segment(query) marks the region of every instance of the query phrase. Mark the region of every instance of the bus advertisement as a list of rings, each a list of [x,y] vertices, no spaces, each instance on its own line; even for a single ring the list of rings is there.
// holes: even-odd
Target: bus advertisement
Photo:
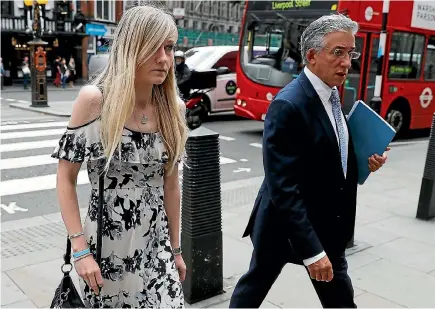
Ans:
[[[360,29],[355,38],[356,49],[362,55],[353,61],[345,82],[340,89],[340,93],[344,112],[348,113],[356,100],[362,100],[369,105],[374,95],[382,17],[383,1],[318,1],[302,0],[280,1],[251,1],[247,0],[242,25],[239,53],[237,61],[237,79],[238,87],[236,94],[235,113],[239,116],[260,121],[264,120],[269,104],[278,91],[298,76],[303,66],[299,46],[301,34],[309,23],[323,15],[337,13],[344,14],[358,23]],[[371,104],[371,108],[377,112],[393,126],[399,135],[411,129],[430,128],[435,107],[435,1],[415,0],[413,1],[390,1],[386,29],[386,40],[382,73],[381,94],[382,104]],[[266,46],[265,54],[253,56],[253,46]]]

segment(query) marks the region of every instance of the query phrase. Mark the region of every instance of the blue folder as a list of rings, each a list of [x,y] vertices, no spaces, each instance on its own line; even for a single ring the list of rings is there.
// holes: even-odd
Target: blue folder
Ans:
[[[354,149],[356,156],[358,168],[358,182],[361,186],[366,181],[371,172],[368,167],[368,158],[374,154],[382,155],[387,147],[395,136],[396,132],[382,117],[362,101],[358,99],[347,116],[349,132],[352,138]]]

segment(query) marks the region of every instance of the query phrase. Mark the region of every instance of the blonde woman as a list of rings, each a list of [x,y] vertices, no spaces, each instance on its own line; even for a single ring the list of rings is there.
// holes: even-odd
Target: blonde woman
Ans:
[[[156,8],[139,5],[124,12],[114,35],[108,65],[92,83],[82,88],[74,105],[69,124],[52,156],[59,159],[57,179],[57,192],[62,215],[75,255],[75,269],[79,275],[84,301],[87,306],[94,306],[100,294],[104,307],[184,307],[184,302],[181,281],[185,279],[186,267],[180,251],[180,191],[178,179],[178,165],[184,149],[187,133],[184,117],[184,110],[176,91],[173,59],[174,45],[177,39],[177,28],[171,16]],[[80,218],[76,189],[77,176],[83,160],[87,160],[87,170],[92,187],[89,207],[83,228]],[[102,260],[101,270],[95,260],[97,220],[99,172],[104,169],[104,194]]]

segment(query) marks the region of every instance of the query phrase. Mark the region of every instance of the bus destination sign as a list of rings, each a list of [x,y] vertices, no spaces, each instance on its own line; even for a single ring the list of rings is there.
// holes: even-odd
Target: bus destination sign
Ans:
[[[249,10],[254,11],[282,11],[305,10],[309,10],[336,11],[337,9],[338,1],[327,1],[299,0],[291,0],[287,1],[248,1]]]

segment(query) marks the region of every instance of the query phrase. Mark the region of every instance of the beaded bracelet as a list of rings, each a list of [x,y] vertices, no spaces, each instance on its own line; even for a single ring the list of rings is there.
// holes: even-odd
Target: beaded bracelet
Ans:
[[[76,259],[86,254],[90,253],[90,249],[88,248],[86,249],[85,249],[81,251],[73,253],[73,257]]]

